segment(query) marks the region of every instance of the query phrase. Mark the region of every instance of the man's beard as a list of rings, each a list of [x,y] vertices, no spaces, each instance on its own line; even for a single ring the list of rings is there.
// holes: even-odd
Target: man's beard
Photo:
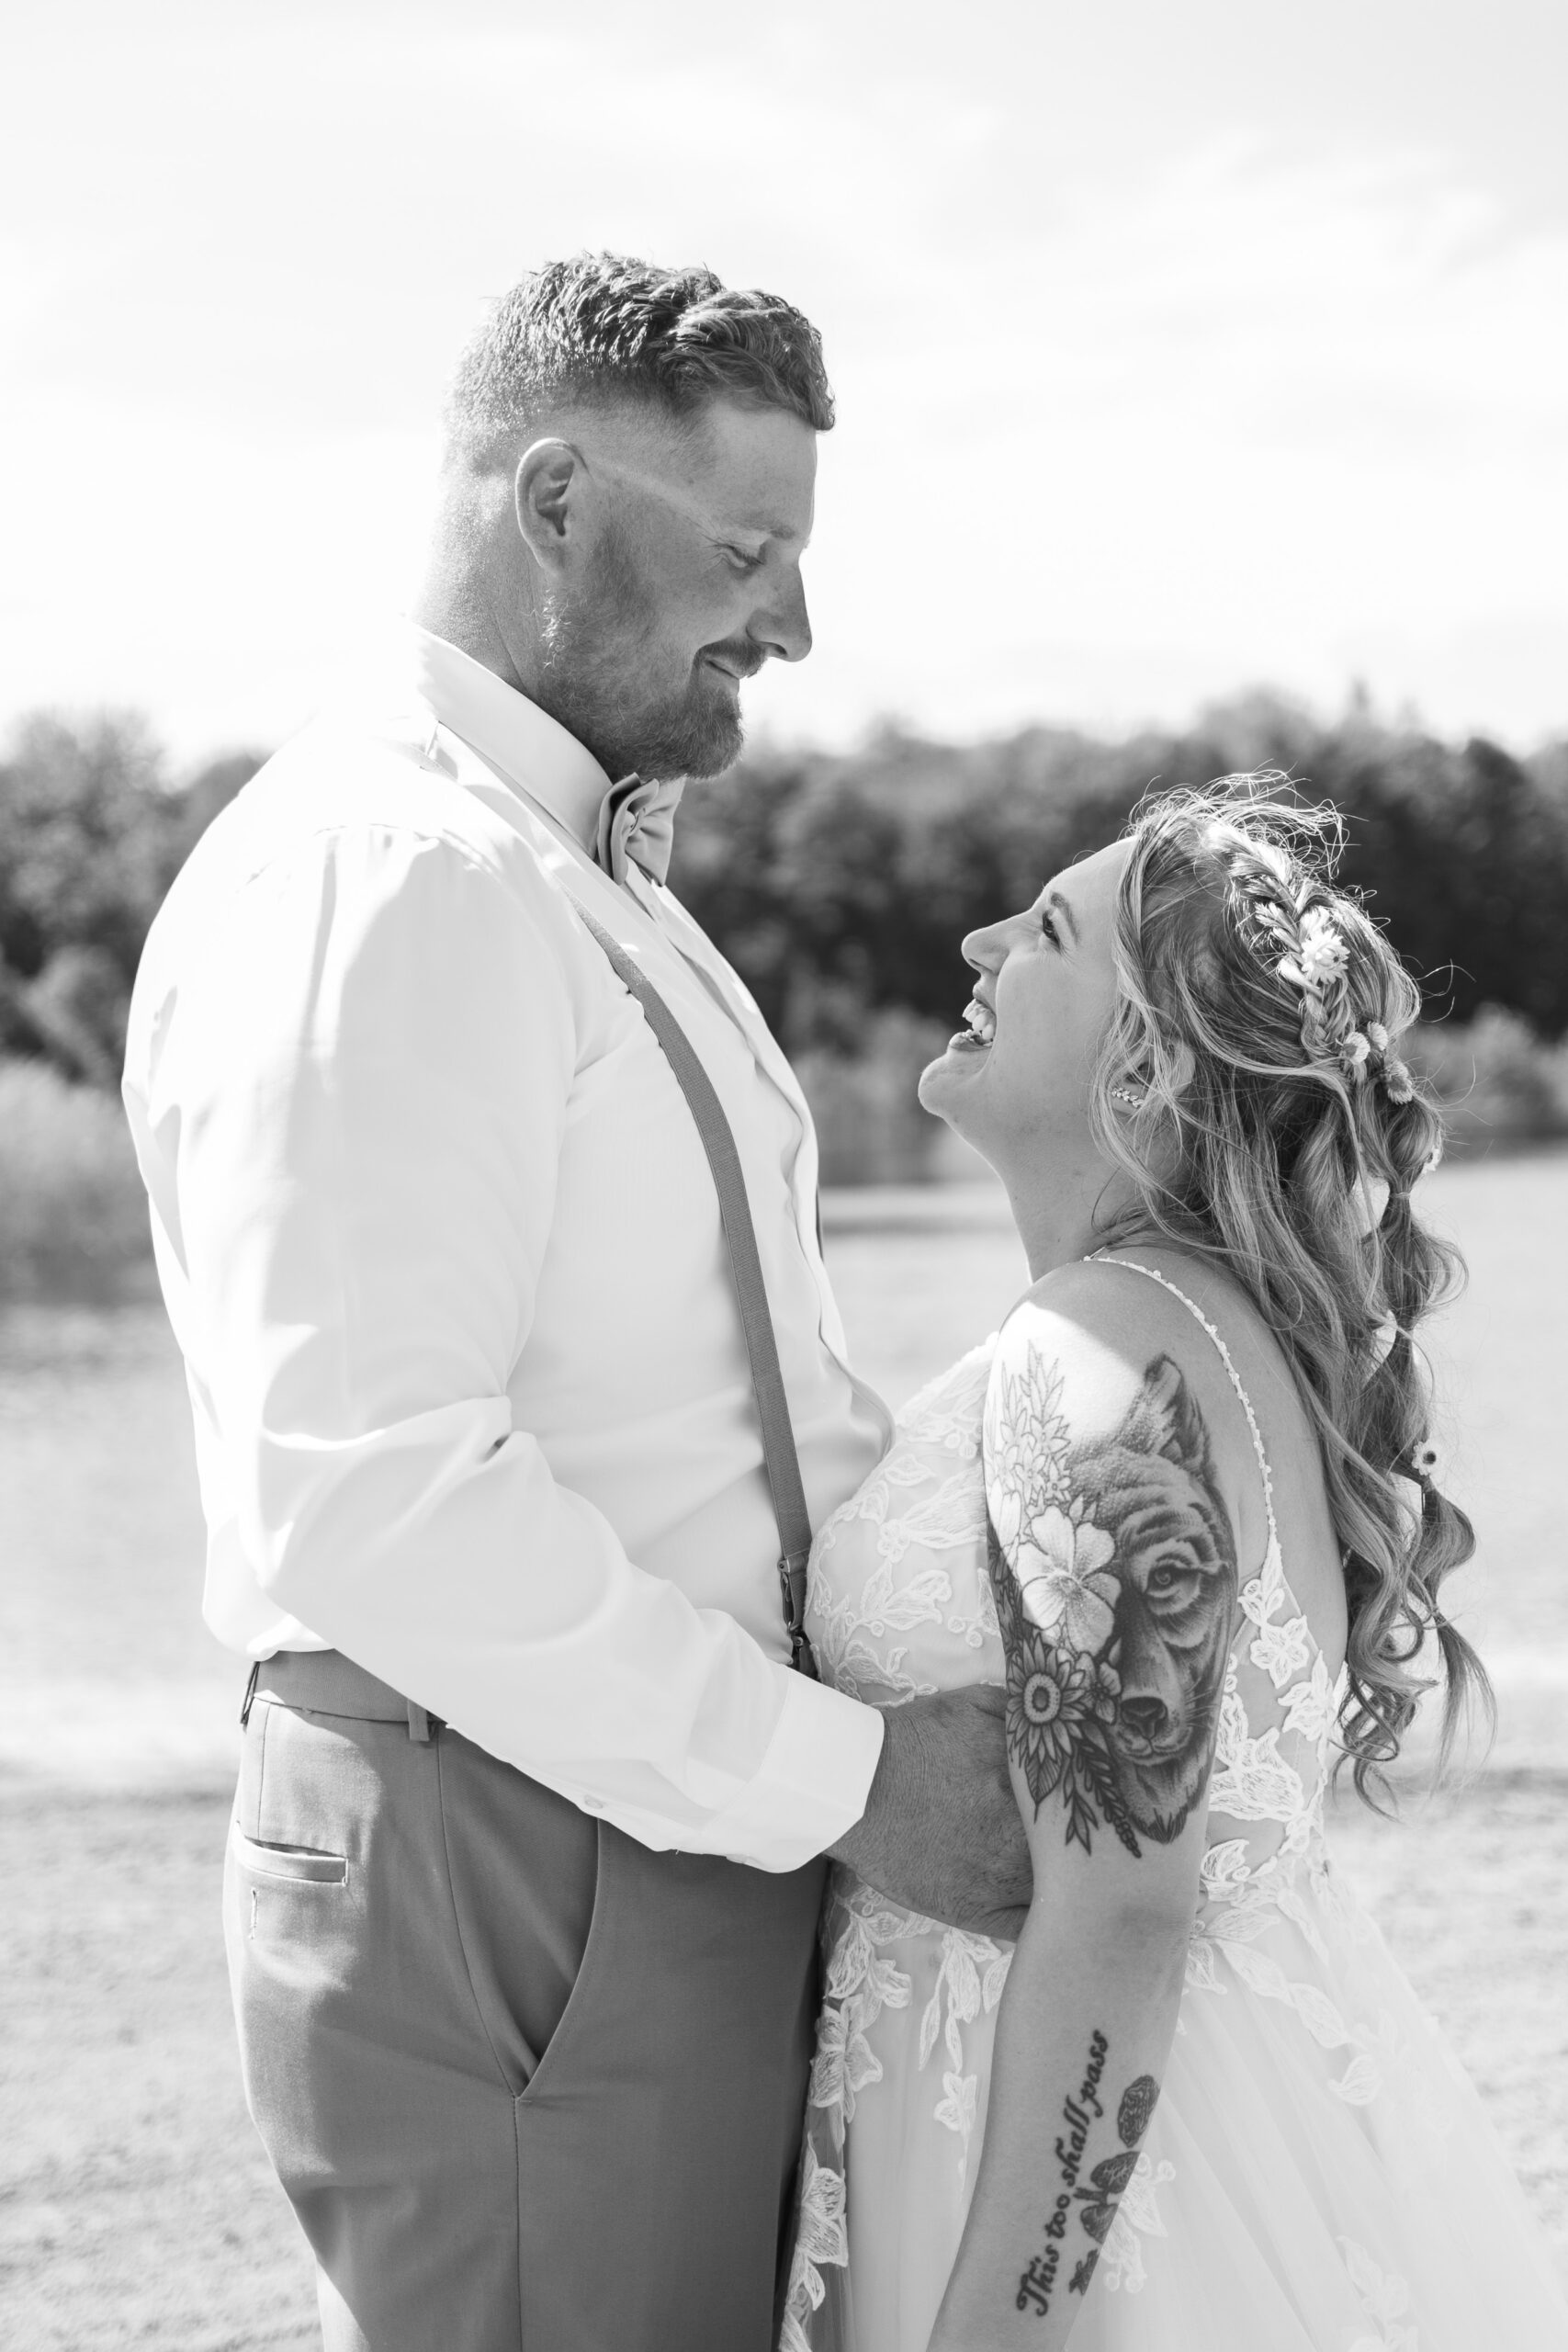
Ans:
[[[541,707],[591,752],[613,781],[634,771],[649,782],[713,776],[735,763],[743,745],[743,729],[737,698],[703,658],[716,655],[739,679],[755,673],[763,658],[748,639],[705,647],[677,686],[649,674],[649,649],[658,642],[659,598],[618,530],[611,525],[595,550],[581,599],[550,614],[544,631],[537,695]]]

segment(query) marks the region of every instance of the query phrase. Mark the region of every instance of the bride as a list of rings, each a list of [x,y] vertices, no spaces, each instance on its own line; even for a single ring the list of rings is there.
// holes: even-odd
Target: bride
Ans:
[[[1568,2305],[1477,2098],[1327,1856],[1323,1800],[1337,1761],[1368,1795],[1410,1725],[1429,1658],[1446,1672],[1445,1741],[1485,1678],[1438,1605],[1439,1583],[1473,1548],[1468,1521],[1437,1489],[1415,1328],[1449,1284],[1452,1261],[1416,1219],[1411,1194],[1439,1148],[1439,1122],[1397,1053],[1420,1000],[1381,932],[1332,882],[1333,828],[1241,780],[1148,803],[1122,840],[1057,877],[1027,910],[964,941],[977,980],[965,1030],[923,1076],[920,1098],[987,1158],[1007,1185],[1034,1284],[1002,1329],[915,1398],[880,1469],[823,1527],[813,1554],[807,1621],[826,1678],[881,1705],[966,1682],[1005,1684],[1010,1773],[1031,1840],[1035,1894],[1016,1945],[918,1917],[838,1866],[825,1924],[828,1977],[811,2088],[784,2352],[1459,2352],[1568,2345]]]

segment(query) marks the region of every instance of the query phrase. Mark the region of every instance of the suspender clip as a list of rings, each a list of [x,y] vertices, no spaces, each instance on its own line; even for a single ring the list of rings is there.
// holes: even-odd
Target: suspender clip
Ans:
[[[803,1625],[809,1552],[784,1553],[778,1564],[786,1633],[791,1640],[791,1668],[816,1681],[820,1679],[812,1645]]]

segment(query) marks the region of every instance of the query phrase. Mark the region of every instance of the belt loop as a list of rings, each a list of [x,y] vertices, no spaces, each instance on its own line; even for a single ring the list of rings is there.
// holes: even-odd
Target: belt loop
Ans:
[[[242,1728],[247,1728],[254,1701],[258,1683],[260,1659],[254,1661],[247,1681],[238,1721]]]
[[[409,1701],[407,1705],[409,1737],[411,1741],[419,1744],[429,1744],[431,1740],[431,1720],[425,1709],[415,1702]]]

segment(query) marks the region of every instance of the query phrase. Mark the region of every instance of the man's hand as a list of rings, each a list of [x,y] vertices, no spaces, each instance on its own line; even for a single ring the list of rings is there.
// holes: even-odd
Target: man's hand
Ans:
[[[886,1737],[864,1813],[830,1852],[893,1901],[930,1917],[990,1935],[1017,1939],[1033,1889],[1028,1844],[1009,1777],[1005,1741],[1005,1691],[969,1685],[883,1710]]]

